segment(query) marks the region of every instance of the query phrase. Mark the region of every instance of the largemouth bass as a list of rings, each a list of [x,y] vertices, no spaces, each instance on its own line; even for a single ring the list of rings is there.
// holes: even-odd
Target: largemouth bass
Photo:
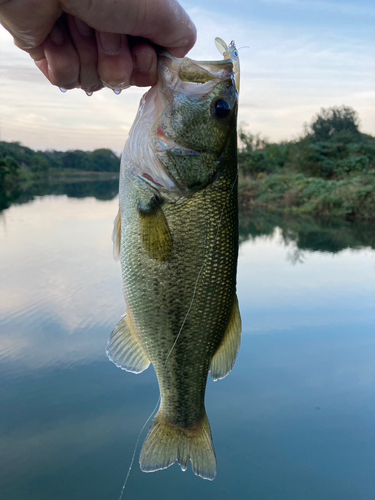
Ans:
[[[212,480],[216,474],[216,459],[204,401],[208,372],[216,380],[223,378],[232,370],[240,345],[241,323],[236,292],[236,274],[238,247],[237,168],[237,146],[238,56],[233,42],[224,60],[199,62],[187,58],[177,59],[166,53],[160,53],[158,65],[159,82],[144,95],[123,152],[120,177],[120,205],[114,231],[114,250],[121,258],[123,287],[127,311],[110,336],[107,351],[109,358],[122,369],[136,373],[143,372],[152,362],[160,388],[160,407],[144,443],[140,458],[141,469],[146,472],[165,469],[177,461],[184,471],[191,460],[193,472],[202,478]],[[237,54],[237,61],[230,57],[231,52]]]

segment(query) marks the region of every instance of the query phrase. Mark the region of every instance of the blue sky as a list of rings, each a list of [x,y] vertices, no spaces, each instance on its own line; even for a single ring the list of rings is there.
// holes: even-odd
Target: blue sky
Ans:
[[[239,121],[246,130],[257,133],[276,141],[296,138],[302,133],[304,125],[323,107],[345,104],[351,106],[359,112],[363,131],[375,135],[375,4],[367,0],[353,2],[310,0],[269,0],[243,1],[204,0],[181,2],[198,27],[198,42],[189,55],[197,59],[217,59],[219,55],[213,41],[216,35],[228,41],[235,39],[238,47],[249,46],[240,50],[241,64],[241,88]],[[108,147],[118,152],[122,149],[135,114],[143,89],[130,89],[116,97],[108,88],[89,98],[81,91],[77,90],[62,94],[40,75],[28,56],[14,47],[10,36],[0,27],[0,107],[1,135],[3,140],[18,140],[31,147],[43,149],[94,149],[98,147]]]

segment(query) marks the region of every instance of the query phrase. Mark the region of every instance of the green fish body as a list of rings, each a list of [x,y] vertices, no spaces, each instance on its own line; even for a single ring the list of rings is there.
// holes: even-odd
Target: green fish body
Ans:
[[[233,367],[240,346],[241,323],[236,295],[236,274],[238,247],[237,168],[237,143],[236,120],[238,95],[231,61],[198,63],[187,58],[177,60],[165,54],[159,60],[159,82],[143,99],[123,154],[120,183],[120,209],[115,223],[114,240],[116,250],[121,259],[123,286],[127,311],[110,337],[107,351],[111,360],[125,370],[140,373],[152,363],[159,383],[161,399],[160,407],[143,446],[140,459],[141,469],[146,472],[164,469],[177,461],[185,471],[190,461],[195,474],[212,481],[216,474],[216,459],[204,403],[207,376],[210,371],[214,381],[225,377]]]

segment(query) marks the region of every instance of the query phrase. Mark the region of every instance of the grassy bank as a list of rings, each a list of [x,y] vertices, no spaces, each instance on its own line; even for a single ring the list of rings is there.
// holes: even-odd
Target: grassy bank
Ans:
[[[260,208],[270,211],[338,218],[349,220],[375,220],[375,137],[361,133],[358,128],[359,121],[355,111],[350,108],[342,107],[323,111],[315,118],[303,137],[294,141],[278,143],[271,143],[255,135],[241,133],[242,146],[239,152],[240,179],[239,183],[240,201],[242,209],[248,210]]]
[[[348,220],[375,220],[375,170],[363,175],[359,175],[351,178],[339,180],[327,180],[315,177],[307,177],[301,173],[287,172],[263,175],[256,178],[241,177],[239,183],[240,208],[249,210],[253,208],[301,215],[308,214],[321,217],[336,217]]]

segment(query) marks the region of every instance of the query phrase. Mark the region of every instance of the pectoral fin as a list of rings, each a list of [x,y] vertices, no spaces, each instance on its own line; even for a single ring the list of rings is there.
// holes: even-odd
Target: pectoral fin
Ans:
[[[149,367],[150,361],[139,340],[127,315],[125,314],[115,327],[109,338],[106,351],[109,359],[119,367],[124,370],[135,373],[140,373]]]
[[[140,215],[140,226],[142,242],[145,249],[151,258],[163,261],[167,261],[171,255],[172,249],[172,237],[163,211],[157,200],[155,200],[146,210],[139,206],[138,210]]]
[[[113,247],[113,256],[116,262],[117,261],[118,261],[120,257],[121,249],[121,218],[120,207],[117,214],[117,215],[114,221],[114,226],[112,235]]]
[[[237,296],[236,295],[231,314],[226,332],[221,344],[211,360],[210,372],[214,381],[216,381],[226,377],[232,369],[236,359],[239,350],[241,338],[241,330],[242,328]]]

